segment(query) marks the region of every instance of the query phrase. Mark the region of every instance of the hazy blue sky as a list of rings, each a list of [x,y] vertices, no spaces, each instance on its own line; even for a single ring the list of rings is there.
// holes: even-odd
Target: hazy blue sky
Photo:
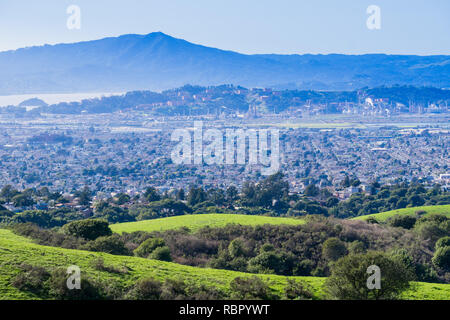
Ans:
[[[0,51],[35,45],[82,41],[130,33],[144,34],[159,31],[196,43],[246,53],[355,53],[434,54],[450,54],[450,0],[266,0],[126,0],[38,0],[0,0]],[[369,30],[366,25],[367,16],[366,10],[369,5],[378,5],[381,9],[381,30]],[[68,15],[65,10],[73,3],[81,8],[81,30],[69,30],[66,26]]]

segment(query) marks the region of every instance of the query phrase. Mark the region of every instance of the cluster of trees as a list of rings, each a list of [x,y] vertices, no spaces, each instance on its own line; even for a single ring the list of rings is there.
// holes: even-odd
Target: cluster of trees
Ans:
[[[428,205],[439,205],[450,204],[450,193],[442,190],[439,185],[428,189],[422,184],[415,184],[409,185],[405,183],[392,185],[381,186],[375,182],[372,186],[372,194],[368,195],[361,193],[353,194],[348,200],[333,203],[328,212],[330,215],[341,218],[345,218],[365,215],[387,211],[409,207],[414,207]],[[333,198],[328,198],[326,205],[329,201]]]
[[[3,203],[8,203],[10,202],[14,204],[14,206],[19,207],[27,207],[32,205],[36,203],[35,202],[33,198],[32,190],[25,190],[22,192],[20,192],[9,185],[7,185],[2,188],[0,192],[0,204]]]
[[[39,199],[45,202],[64,203],[68,201],[58,192],[52,193],[45,187],[38,190],[28,189],[20,192],[9,186],[3,187],[0,192],[0,223],[7,224],[30,222],[46,228],[60,226],[68,222],[89,217],[104,219],[111,223],[129,222],[189,214],[220,213],[232,213],[253,215],[292,216],[320,215],[341,218],[353,217],[409,207],[450,204],[450,194],[438,186],[428,187],[418,183],[410,184],[405,183],[381,186],[377,183],[371,184],[371,194],[359,192],[352,195],[349,199],[342,201],[332,195],[327,188],[320,188],[313,184],[308,185],[303,195],[289,193],[289,185],[282,173],[277,173],[258,182],[245,182],[240,192],[234,185],[227,188],[212,187],[208,188],[193,186],[186,192],[182,189],[162,193],[150,186],[143,194],[131,197],[124,192],[112,198],[94,203],[94,210],[87,215],[72,209],[55,209],[44,211],[26,211],[14,216],[3,207],[2,203],[12,203],[18,207],[31,206]],[[85,188],[74,193],[77,203],[88,208],[92,202],[92,192]],[[343,185],[359,186],[359,179],[348,178],[343,181]]]
[[[38,202],[38,201],[42,201],[46,203],[53,201],[56,203],[66,203],[69,201],[64,198],[60,192],[51,192],[47,187],[43,187],[39,189],[31,188],[20,191],[16,189],[10,185],[5,185],[0,191],[0,204],[10,203],[18,208],[28,207],[32,206]],[[92,199],[91,192],[87,187],[82,189],[74,192],[74,196],[79,198],[79,203],[83,205],[89,205]]]
[[[157,190],[150,187],[144,195],[144,199],[148,202],[137,206],[129,205],[131,215],[140,220],[190,213],[198,214],[211,212],[267,215],[276,216],[291,216],[322,215],[343,218],[353,217],[403,208],[427,205],[437,205],[450,204],[450,194],[437,186],[428,189],[422,184],[401,184],[381,186],[376,182],[371,185],[372,193],[368,195],[362,192],[353,194],[348,200],[342,201],[332,195],[327,188],[320,188],[313,184],[307,186],[303,195],[289,194],[289,185],[282,173],[277,173],[258,182],[245,182],[240,193],[234,185],[224,189],[214,187],[206,188],[192,186],[186,194],[182,188],[171,194],[159,194]],[[174,210],[172,214],[165,214],[153,208],[164,206],[172,206],[176,203],[181,210]],[[360,180],[347,178],[343,183],[354,186],[360,186]],[[119,195],[115,203],[123,204],[127,201],[125,195]],[[180,205],[181,200],[186,206]],[[132,204],[132,199],[128,199]]]

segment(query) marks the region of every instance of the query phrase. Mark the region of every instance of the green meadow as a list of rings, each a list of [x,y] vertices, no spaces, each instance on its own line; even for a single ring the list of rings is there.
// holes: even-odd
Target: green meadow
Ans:
[[[437,205],[435,206],[427,206],[415,207],[400,209],[374,214],[357,217],[352,219],[359,220],[366,220],[370,217],[374,217],[377,221],[382,222],[386,221],[389,218],[396,215],[414,215],[418,211],[424,211],[427,213],[424,215],[435,214],[443,214],[450,218],[450,205]]]
[[[261,216],[229,214],[199,214],[195,215],[185,215],[158,219],[116,224],[110,226],[113,232],[120,233],[125,232],[130,233],[136,231],[146,231],[146,232],[170,230],[185,227],[189,228],[193,232],[205,226],[216,227],[223,227],[229,224],[235,224],[255,226],[255,225],[274,224],[278,225],[281,224],[297,225],[305,223],[304,220],[299,219]]]
[[[71,265],[78,265],[81,269],[82,275],[86,275],[93,279],[114,283],[121,287],[126,288],[141,279],[150,277],[161,280],[168,278],[178,279],[180,278],[188,282],[202,283],[210,287],[216,287],[228,291],[230,282],[236,277],[246,277],[251,275],[239,272],[192,267],[171,263],[135,257],[109,255],[109,254],[36,245],[30,240],[14,234],[10,230],[0,229],[0,298],[5,300],[40,299],[32,294],[20,291],[11,285],[11,281],[20,271],[19,265],[23,263],[42,266],[50,269],[58,267],[66,268]],[[403,299],[446,300],[450,299],[450,284],[413,283],[411,289],[404,293]],[[303,281],[310,285],[314,294],[317,299],[323,298],[322,286],[326,278],[312,277],[290,277],[290,278]],[[269,283],[271,290],[275,293],[281,293],[286,284],[287,277],[274,275],[257,275]],[[126,268],[129,272],[119,274],[96,270],[92,265],[99,257],[103,258],[105,265],[117,267]]]

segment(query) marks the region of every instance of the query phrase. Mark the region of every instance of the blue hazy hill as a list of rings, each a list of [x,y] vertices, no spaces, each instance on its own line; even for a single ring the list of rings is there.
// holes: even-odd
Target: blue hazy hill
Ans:
[[[159,90],[177,87],[187,84],[202,85],[234,84],[249,87],[265,87],[299,89],[332,90],[351,90],[363,87],[372,87],[397,84],[402,85],[429,86],[444,88],[450,87],[450,56],[420,56],[375,54],[365,55],[277,55],[273,54],[247,55],[194,44],[181,39],[177,39],[160,32],[143,35],[126,35],[98,40],[67,44],[47,45],[0,52],[0,94],[43,93],[105,91],[124,91],[144,89]]]

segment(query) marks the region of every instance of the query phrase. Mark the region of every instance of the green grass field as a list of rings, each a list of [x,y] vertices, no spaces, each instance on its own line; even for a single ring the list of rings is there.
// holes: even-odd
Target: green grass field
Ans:
[[[8,300],[17,299],[40,299],[32,294],[19,291],[10,284],[12,279],[20,272],[18,265],[25,263],[49,268],[62,267],[66,268],[71,265],[76,265],[80,267],[82,273],[94,279],[118,283],[124,287],[132,285],[139,279],[150,277],[162,280],[168,278],[181,278],[188,282],[202,283],[206,285],[220,288],[224,290],[229,290],[229,283],[236,277],[249,276],[249,274],[231,271],[199,268],[135,257],[115,256],[108,254],[43,246],[35,244],[30,240],[14,234],[10,230],[0,229],[0,299]],[[403,299],[421,299],[446,300],[450,299],[450,285],[443,284],[413,283],[413,287],[403,295]],[[106,265],[118,267],[125,266],[131,271],[125,274],[118,274],[99,271],[93,268],[92,264],[98,257],[102,257]],[[286,277],[273,275],[258,275],[269,283],[271,288],[274,292],[281,293],[286,283]],[[325,278],[311,277],[290,277],[305,282],[311,286],[316,297],[320,298],[322,294],[322,286]]]
[[[384,222],[385,221],[392,216],[400,214],[405,215],[415,215],[415,212],[420,211],[426,211],[426,214],[443,214],[450,218],[450,205],[439,205],[437,206],[426,206],[407,208],[395,210],[374,214],[357,217],[352,219],[359,220],[367,220],[370,216],[374,218],[380,222]]]
[[[145,231],[149,232],[156,231],[162,231],[174,229],[178,229],[182,227],[188,227],[193,232],[205,226],[216,227],[222,227],[228,224],[253,225],[276,224],[276,225],[283,224],[296,225],[305,223],[302,219],[258,216],[230,214],[199,214],[197,215],[185,215],[173,217],[142,221],[116,224],[110,226],[113,232],[120,233],[124,232]]]

